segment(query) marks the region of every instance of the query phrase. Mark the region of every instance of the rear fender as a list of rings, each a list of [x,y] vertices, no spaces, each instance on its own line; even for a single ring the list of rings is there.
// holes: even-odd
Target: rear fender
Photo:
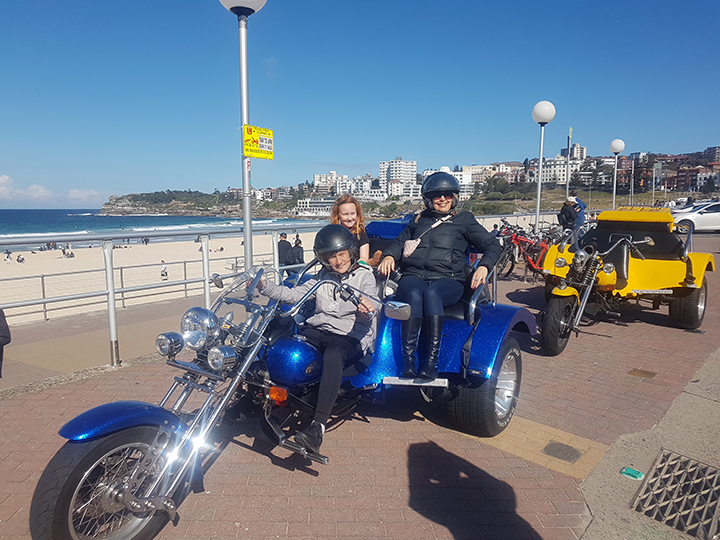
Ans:
[[[488,378],[492,375],[498,353],[501,347],[511,330],[523,331],[528,332],[533,336],[537,334],[537,324],[534,316],[525,308],[500,304],[488,304],[480,307],[481,316],[472,338],[468,369],[470,375]],[[462,353],[463,341],[448,340],[445,330],[440,357],[440,372],[462,373]],[[448,323],[453,321],[446,321],[444,326],[448,327]],[[449,352],[448,348],[459,350]],[[467,326],[463,321],[456,322]],[[448,341],[456,342],[449,346]]]
[[[175,414],[156,405],[138,401],[119,401],[98,406],[83,413],[66,423],[59,431],[59,435],[69,440],[76,441],[83,441],[105,436],[111,433],[136,426],[153,425],[164,426],[176,433],[180,434],[185,431],[186,426]]]

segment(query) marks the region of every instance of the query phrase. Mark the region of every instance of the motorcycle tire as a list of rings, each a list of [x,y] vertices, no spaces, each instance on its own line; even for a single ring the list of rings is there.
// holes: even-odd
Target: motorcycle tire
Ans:
[[[671,323],[676,327],[687,329],[698,329],[702,324],[706,311],[708,292],[707,279],[703,279],[703,283],[701,287],[696,289],[691,289],[688,295],[688,289],[681,289],[676,292],[679,296],[674,296],[669,303],[669,315]]]
[[[548,302],[548,307],[542,320],[541,329],[541,345],[544,352],[550,356],[556,356],[562,353],[566,347],[571,333],[571,324],[576,310],[577,302],[577,298],[573,296],[568,297],[552,296]]]
[[[510,276],[514,269],[515,265],[514,259],[511,251],[506,249],[501,256],[497,264],[497,274],[499,277],[506,278]]]
[[[463,431],[484,437],[491,437],[499,434],[507,427],[514,413],[519,395],[522,371],[522,362],[521,351],[515,338],[508,337],[500,348],[492,376],[475,384],[458,388],[457,395],[447,400],[447,412],[452,422]]]
[[[80,538],[102,538],[106,540],[149,540],[155,537],[168,521],[168,515],[161,511],[136,515],[113,501],[103,501],[102,492],[104,486],[128,476],[134,464],[143,458],[156,437],[157,428],[143,426],[126,429],[95,440],[78,442],[72,441],[65,443],[50,461],[37,484],[30,508],[30,529],[33,540],[76,540]],[[82,508],[82,513],[74,512],[74,508]]]

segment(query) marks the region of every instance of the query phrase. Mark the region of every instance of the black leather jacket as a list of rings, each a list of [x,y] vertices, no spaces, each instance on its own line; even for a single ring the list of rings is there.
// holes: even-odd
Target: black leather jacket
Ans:
[[[470,212],[460,212],[422,236],[421,241],[412,255],[406,258],[402,256],[405,241],[417,238],[436,221],[445,215],[425,210],[408,225],[383,252],[383,258],[388,255],[399,261],[404,275],[415,275],[427,280],[434,280],[442,278],[451,278],[461,281],[465,280],[466,253],[469,246],[472,246],[483,254],[479,264],[492,270],[500,255],[502,249],[497,238],[491,235],[485,228],[481,226]]]

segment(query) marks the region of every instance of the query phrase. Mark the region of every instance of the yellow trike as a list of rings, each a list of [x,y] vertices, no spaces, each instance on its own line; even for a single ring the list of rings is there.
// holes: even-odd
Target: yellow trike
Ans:
[[[644,298],[650,299],[655,310],[665,303],[669,305],[670,322],[676,327],[693,329],[700,327],[704,318],[708,293],[705,272],[716,269],[712,254],[692,252],[692,228],[677,228],[669,210],[665,208],[648,208],[629,207],[603,212],[598,216],[596,228],[591,229],[579,239],[572,234],[559,244],[552,246],[545,257],[543,271],[546,276],[546,297],[549,303],[540,324],[542,349],[549,355],[561,354],[567,344],[571,332],[578,333],[582,316],[593,316],[600,312],[619,317],[618,309],[624,300]],[[688,234],[684,242],[679,232]]]

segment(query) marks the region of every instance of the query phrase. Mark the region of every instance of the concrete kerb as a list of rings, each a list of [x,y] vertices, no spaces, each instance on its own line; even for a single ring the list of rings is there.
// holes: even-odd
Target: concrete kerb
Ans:
[[[642,483],[619,474],[623,467],[630,467],[647,474],[660,450],[664,448],[718,468],[718,442],[720,438],[720,424],[717,420],[720,416],[720,349],[705,362],[672,405],[660,422],[650,430],[622,436],[614,443],[601,461],[580,486],[593,518],[582,540],[594,540],[687,539],[688,535],[654,521],[632,509],[631,504]]]

